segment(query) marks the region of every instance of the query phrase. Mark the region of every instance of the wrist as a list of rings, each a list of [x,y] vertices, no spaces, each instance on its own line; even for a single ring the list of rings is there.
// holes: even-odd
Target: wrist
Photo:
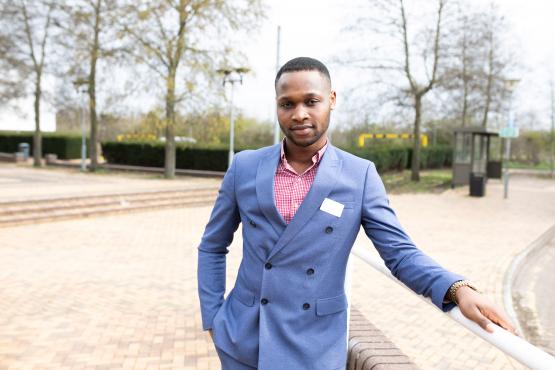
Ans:
[[[448,291],[447,295],[449,300],[450,301],[458,305],[459,303],[459,297],[465,290],[470,289],[471,289],[479,293],[479,291],[470,281],[466,280],[461,280],[452,284]]]

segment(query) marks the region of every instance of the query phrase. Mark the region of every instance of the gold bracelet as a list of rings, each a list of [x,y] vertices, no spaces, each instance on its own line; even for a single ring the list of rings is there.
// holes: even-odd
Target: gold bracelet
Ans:
[[[466,280],[460,280],[452,284],[448,291],[448,296],[450,301],[458,305],[458,303],[456,297],[456,292],[459,288],[463,286],[467,286],[477,292],[480,293],[480,292],[470,281]]]

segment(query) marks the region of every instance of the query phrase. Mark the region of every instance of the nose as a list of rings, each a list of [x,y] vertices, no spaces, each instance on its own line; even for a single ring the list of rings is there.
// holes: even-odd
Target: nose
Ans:
[[[291,119],[296,122],[302,122],[305,120],[309,117],[308,113],[305,108],[302,104],[298,104],[295,108],[292,115]]]

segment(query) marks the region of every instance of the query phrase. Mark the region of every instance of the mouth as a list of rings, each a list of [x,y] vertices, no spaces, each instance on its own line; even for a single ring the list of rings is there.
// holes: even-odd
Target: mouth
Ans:
[[[304,124],[302,125],[296,125],[291,127],[290,130],[291,131],[295,133],[296,135],[300,136],[304,136],[309,134],[312,129],[313,131],[314,127],[315,126],[308,124]]]

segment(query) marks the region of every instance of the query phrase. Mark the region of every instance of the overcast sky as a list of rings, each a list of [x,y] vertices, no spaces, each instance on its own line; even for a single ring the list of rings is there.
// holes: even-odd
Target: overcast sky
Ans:
[[[338,105],[337,114],[341,114],[344,93],[356,80],[356,75],[338,69],[330,62],[342,49],[348,36],[343,31],[346,25],[352,21],[352,1],[348,2],[333,0],[270,0],[268,18],[264,23],[260,31],[252,34],[243,49],[249,59],[250,66],[254,71],[245,77],[244,84],[236,90],[235,105],[248,115],[269,120],[274,120],[273,82],[276,70],[276,42],[277,26],[281,25],[281,48],[280,59],[281,63],[298,56],[312,56],[329,64],[334,87],[338,92]],[[495,0],[512,26],[512,40],[518,47],[518,54],[524,68],[518,77],[521,82],[515,94],[515,104],[519,110],[535,110],[541,113],[539,118],[544,120],[542,127],[548,128],[548,118],[547,111],[549,94],[547,81],[555,69],[555,43],[552,38],[555,33],[555,0]],[[19,121],[14,125],[16,118],[7,118],[0,113],[0,129],[33,129],[32,114],[25,120]],[[53,115],[45,112],[44,129],[53,130]],[[486,0],[472,0],[479,4],[485,4]],[[27,104],[31,110],[32,101]]]
[[[269,17],[260,31],[247,47],[246,52],[255,73],[246,77],[244,85],[238,89],[236,103],[244,112],[262,119],[274,119],[273,84],[276,68],[276,26],[281,25],[281,63],[298,56],[311,56],[328,63],[342,48],[346,37],[343,31],[351,15],[345,7],[353,2],[310,0],[282,0],[271,2]],[[520,109],[535,109],[543,113],[547,112],[549,93],[548,89],[549,69],[555,71],[555,43],[552,38],[555,33],[555,0],[496,0],[502,13],[505,14],[511,26],[511,41],[517,46],[518,54],[524,67],[520,75],[513,76],[522,80],[515,94],[515,105]],[[333,84],[338,93],[338,111],[341,112],[342,94],[353,82],[353,75],[342,74],[330,64]],[[485,0],[474,0],[483,5]],[[547,127],[548,116],[543,125]]]

